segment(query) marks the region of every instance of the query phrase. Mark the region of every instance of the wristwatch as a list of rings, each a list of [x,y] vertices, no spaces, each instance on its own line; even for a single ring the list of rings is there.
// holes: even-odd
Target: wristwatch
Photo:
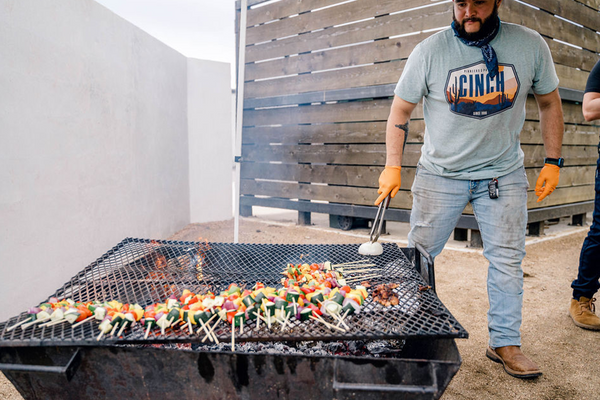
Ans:
[[[548,158],[548,157],[544,159],[544,163],[546,164],[550,164],[558,166],[560,168],[562,168],[564,164],[564,159],[562,158]]]

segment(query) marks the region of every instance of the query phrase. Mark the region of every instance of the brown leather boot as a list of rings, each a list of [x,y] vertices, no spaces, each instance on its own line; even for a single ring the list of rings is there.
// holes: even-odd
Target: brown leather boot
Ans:
[[[595,313],[595,307],[594,302],[596,301],[595,297],[591,299],[581,296],[579,300],[571,299],[569,313],[576,326],[586,329],[595,330],[600,330],[600,318]]]
[[[519,346],[506,346],[493,349],[489,346],[486,352],[486,356],[493,361],[503,364],[505,371],[511,376],[524,379],[540,377],[542,373],[537,365],[523,354]]]

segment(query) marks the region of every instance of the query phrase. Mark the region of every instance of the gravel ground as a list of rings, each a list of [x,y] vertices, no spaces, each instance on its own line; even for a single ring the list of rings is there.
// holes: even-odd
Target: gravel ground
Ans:
[[[574,326],[568,315],[568,307],[571,293],[570,284],[577,271],[579,252],[588,228],[570,227],[564,221],[557,226],[551,226],[543,238],[528,238],[527,253],[523,266],[525,274],[524,317],[522,329],[523,351],[540,365],[545,375],[536,380],[526,381],[513,378],[504,373],[501,366],[484,357],[488,339],[486,313],[488,306],[486,290],[487,263],[480,250],[467,248],[464,243],[451,241],[444,251],[435,259],[438,296],[470,334],[469,339],[456,341],[463,361],[461,368],[444,393],[441,400],[477,399],[544,400],[600,398],[600,364],[597,353],[600,332],[586,331]],[[241,218],[239,242],[256,243],[363,243],[367,234],[365,228],[346,232],[328,229],[326,219],[313,217],[314,226],[295,226],[293,214],[281,214],[268,220],[263,217]],[[203,239],[213,242],[233,242],[233,220],[203,224],[191,224],[168,239],[196,241]],[[406,247],[406,224],[388,224],[389,233],[383,240],[394,241]],[[12,385],[0,373],[0,399],[21,399]]]

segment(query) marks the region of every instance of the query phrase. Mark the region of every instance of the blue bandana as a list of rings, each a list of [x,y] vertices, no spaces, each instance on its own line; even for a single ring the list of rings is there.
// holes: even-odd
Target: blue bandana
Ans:
[[[484,60],[489,73],[490,77],[493,78],[497,75],[498,71],[498,60],[495,51],[489,43],[494,39],[499,31],[500,23],[500,19],[498,18],[496,27],[489,35],[482,39],[477,41],[471,41],[467,40],[460,36],[456,26],[456,22],[453,21],[451,26],[454,32],[454,35],[462,42],[466,45],[471,46],[475,46],[481,48]]]

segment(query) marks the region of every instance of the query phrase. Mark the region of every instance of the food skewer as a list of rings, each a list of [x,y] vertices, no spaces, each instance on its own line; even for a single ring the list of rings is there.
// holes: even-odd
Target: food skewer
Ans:
[[[85,322],[86,322],[95,318],[95,316],[93,315],[83,320],[72,325],[72,328],[75,328],[81,325]]]
[[[381,269],[377,268],[367,268],[365,269],[360,269],[345,271],[348,274],[352,274],[362,272],[368,272],[377,271],[381,272]]]
[[[232,321],[231,327],[232,329],[231,344],[231,348],[232,352],[235,351],[235,317]]]
[[[358,263],[367,263],[371,260],[367,259],[365,259],[363,260],[353,261],[344,263],[340,263],[331,265],[331,267],[338,267],[343,266],[350,265]]]
[[[382,277],[382,275],[378,274],[368,274],[370,275],[365,275],[348,278],[347,277],[346,282],[350,282],[361,281],[366,279],[370,279],[380,277]]]
[[[212,335],[212,340],[216,343],[218,344],[219,343],[218,339],[214,333],[214,330],[216,327],[221,321],[221,320],[219,317],[216,322],[213,326],[208,328],[209,333],[202,339],[202,343],[203,342]],[[215,316],[217,315],[216,313]]]
[[[201,327],[202,328],[198,329],[197,333],[200,334],[200,331],[203,330],[210,339],[212,342],[213,340],[211,335],[210,337],[210,332],[208,328],[207,329],[207,325],[214,317],[213,315],[205,324],[200,318],[199,320]],[[205,337],[206,339],[206,336]]]
[[[342,328],[338,327],[327,322],[320,318],[315,317],[311,315],[309,318],[313,320],[317,321],[331,328],[339,330],[345,333],[347,331]]]
[[[288,319],[290,315],[290,314],[288,311],[285,315],[281,329],[281,331],[285,331],[284,330],[288,321]]]
[[[340,322],[345,328],[349,330],[350,329],[346,323],[343,320],[339,314],[332,314],[333,317],[338,321],[338,325],[335,325],[339,327]]]
[[[24,330],[28,328],[28,327],[38,323],[42,323],[51,319],[49,315],[47,315],[49,316],[41,319],[37,319],[31,322],[21,325],[21,329]]]
[[[60,324],[66,322],[67,320],[63,318],[63,319],[56,320],[44,323],[44,324],[38,326],[43,327],[48,327]]]
[[[44,323],[39,326],[51,326],[68,321],[74,328],[91,319],[101,321],[99,340],[108,334],[120,336],[137,321],[144,317],[145,339],[149,336],[150,331],[157,324],[160,328],[163,336],[167,328],[183,330],[187,326],[191,335],[194,331],[193,325],[201,325],[197,334],[203,329],[205,333],[203,343],[207,338],[218,344],[216,329],[221,320],[229,321],[235,317],[232,328],[239,326],[242,335],[244,322],[256,319],[256,328],[260,329],[261,319],[269,329],[273,329],[273,321],[278,322],[283,332],[292,316],[302,322],[309,319],[309,315],[325,325],[343,332],[350,328],[344,319],[349,313],[359,312],[362,305],[368,294],[364,287],[350,288],[346,281],[354,282],[382,275],[373,273],[345,278],[341,272],[345,266],[349,275],[376,270],[367,267],[375,264],[365,264],[368,260],[336,264],[341,267],[337,271],[331,267],[331,263],[319,264],[288,264],[288,268],[282,281],[283,287],[276,289],[257,282],[252,289],[243,290],[233,282],[226,291],[216,294],[209,292],[204,295],[196,295],[185,289],[179,300],[174,294],[164,303],[157,303],[147,306],[145,310],[138,305],[121,304],[117,301],[80,303],[67,299],[59,302],[57,298],[39,306],[38,312],[11,326],[11,330],[19,326],[23,329],[35,323]],[[332,301],[338,303],[341,309],[325,312],[322,307]],[[324,312],[335,320],[329,323],[320,317]],[[217,321],[211,326],[212,320],[218,316]],[[350,310],[347,301],[351,302]]]
[[[17,327],[18,327],[27,322],[31,322],[33,317],[34,316],[27,318],[15,324],[8,328],[7,328],[6,332],[9,332]]]
[[[144,337],[144,339],[147,339],[148,336],[151,328],[152,326],[152,324],[148,323],[147,326],[148,324]]]

